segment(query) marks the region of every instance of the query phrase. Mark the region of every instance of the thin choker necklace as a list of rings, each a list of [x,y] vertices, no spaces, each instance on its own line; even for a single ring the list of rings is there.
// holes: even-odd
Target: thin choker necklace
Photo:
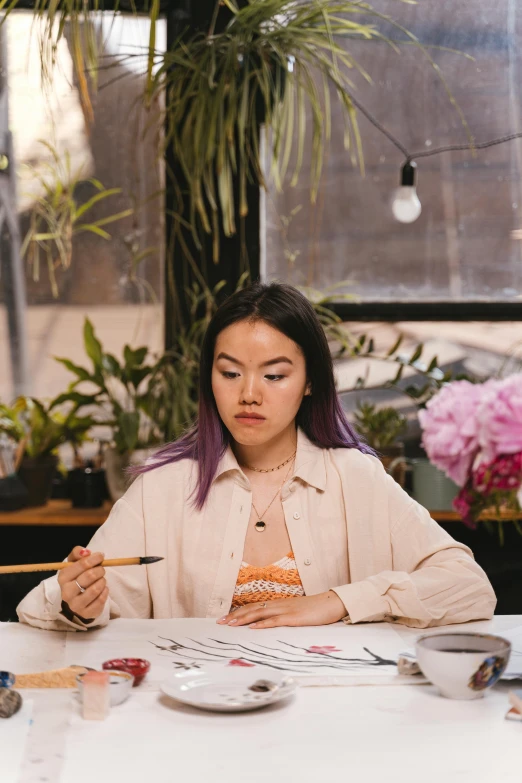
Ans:
[[[277,466],[273,468],[268,469],[264,469],[256,468],[246,464],[242,466],[245,467],[256,472],[267,473],[276,471],[280,469],[289,463],[296,455],[296,450],[292,455],[283,462]]]

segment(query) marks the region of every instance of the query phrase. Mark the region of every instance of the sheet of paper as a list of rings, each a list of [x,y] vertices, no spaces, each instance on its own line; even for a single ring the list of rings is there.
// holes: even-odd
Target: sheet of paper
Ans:
[[[251,666],[262,665],[287,672],[298,679],[303,685],[330,684],[398,684],[404,679],[397,674],[396,661],[404,643],[393,627],[387,624],[348,626],[341,623],[329,626],[256,630],[247,627],[237,628],[217,625],[214,620],[196,619],[173,619],[169,620],[114,620],[105,628],[85,634],[68,635],[66,643],[67,662],[99,668],[107,659],[126,657],[142,657],[152,662],[151,671],[142,685],[153,690],[175,670],[221,666]]]
[[[32,721],[33,701],[25,699],[18,713],[7,719],[0,719],[0,782],[5,783],[17,783],[19,777],[27,743],[27,738]]]

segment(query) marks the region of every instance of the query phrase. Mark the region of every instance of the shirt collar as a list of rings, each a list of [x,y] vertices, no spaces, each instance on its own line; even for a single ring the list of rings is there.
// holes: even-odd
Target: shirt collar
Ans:
[[[322,491],[326,490],[326,467],[324,455],[324,449],[312,443],[307,437],[301,428],[298,428],[297,451],[293,476],[299,478],[308,484]]]
[[[294,470],[292,478],[298,478],[310,485],[322,491],[326,489],[326,468],[323,449],[313,444],[307,437],[301,428],[297,430],[297,450]],[[220,460],[215,476],[214,481],[224,474],[236,472],[242,477],[249,489],[250,483],[239,465],[230,445],[229,445]]]

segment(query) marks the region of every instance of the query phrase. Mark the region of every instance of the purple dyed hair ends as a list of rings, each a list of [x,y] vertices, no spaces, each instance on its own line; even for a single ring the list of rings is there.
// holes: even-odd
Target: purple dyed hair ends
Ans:
[[[277,329],[299,345],[304,354],[308,377],[311,382],[312,395],[304,397],[296,418],[296,425],[302,429],[311,442],[322,448],[355,448],[364,453],[374,454],[373,450],[360,439],[351,426],[343,410],[335,388],[332,358],[324,331],[309,301],[296,289],[286,284],[276,283],[265,284],[257,282],[233,294],[219,307],[209,324],[203,341],[200,364],[199,401],[198,420],[183,436],[159,449],[150,462],[136,469],[135,473],[142,473],[184,459],[191,459],[198,464],[198,481],[191,497],[195,507],[199,510],[204,506],[220,461],[231,440],[230,434],[219,416],[212,390],[211,377],[216,339],[220,332],[232,324],[242,321],[260,320]]]

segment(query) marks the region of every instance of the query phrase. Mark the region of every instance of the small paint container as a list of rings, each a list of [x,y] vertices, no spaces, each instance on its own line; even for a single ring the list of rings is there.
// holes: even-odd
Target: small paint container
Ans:
[[[120,671],[127,672],[133,675],[134,679],[134,686],[139,685],[146,675],[150,668],[150,662],[144,659],[138,658],[124,658],[120,659],[114,659],[107,661],[102,664],[102,669],[111,671],[115,670]]]
[[[110,706],[116,706],[124,702],[128,697],[132,689],[134,682],[134,676],[126,671],[109,671],[109,684]],[[80,700],[83,704],[83,679],[86,673],[81,673],[75,678],[78,686]]]
[[[15,675],[7,671],[0,671],[0,687],[6,688],[10,688],[14,685],[15,681]]]

